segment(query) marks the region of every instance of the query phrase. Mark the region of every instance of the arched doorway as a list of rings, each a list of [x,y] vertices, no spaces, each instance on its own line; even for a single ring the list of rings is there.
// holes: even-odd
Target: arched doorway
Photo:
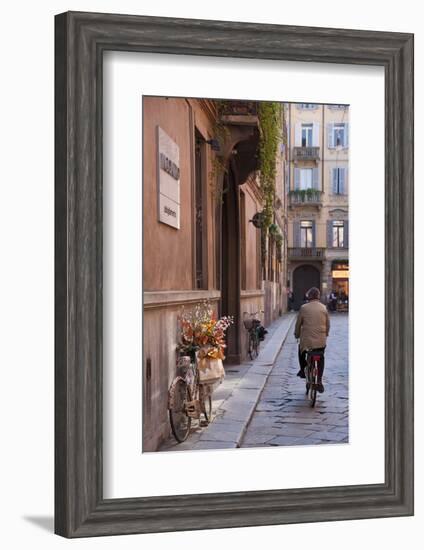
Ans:
[[[305,293],[312,287],[316,287],[320,290],[320,271],[315,267],[311,265],[301,265],[294,270],[293,275],[294,308],[298,310],[302,304]]]
[[[227,346],[225,355],[228,363],[237,363],[241,360],[240,341],[240,251],[238,190],[235,175],[230,162],[229,167],[224,177],[222,204],[221,229],[221,289],[220,316],[234,316],[234,324],[230,326],[227,332]]]

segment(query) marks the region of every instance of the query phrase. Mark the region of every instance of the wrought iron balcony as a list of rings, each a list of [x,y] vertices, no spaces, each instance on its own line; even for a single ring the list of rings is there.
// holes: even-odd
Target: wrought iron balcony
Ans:
[[[322,206],[322,192],[314,189],[309,189],[305,190],[295,190],[289,192],[289,207],[304,206],[308,205],[320,207]]]
[[[307,248],[299,247],[288,247],[288,256],[289,260],[304,259],[306,258],[313,259],[323,260],[325,255],[325,248],[311,247],[305,247]]]
[[[305,161],[310,160],[317,161],[320,157],[320,147],[313,146],[315,147],[303,146],[305,147],[294,147],[293,150],[294,161],[305,160]]]

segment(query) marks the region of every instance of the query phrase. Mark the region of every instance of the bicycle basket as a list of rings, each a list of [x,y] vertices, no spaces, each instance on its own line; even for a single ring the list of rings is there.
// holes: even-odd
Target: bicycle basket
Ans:
[[[248,319],[244,319],[243,324],[244,322],[244,325],[247,330],[251,330],[251,329],[256,327],[260,325],[260,320],[252,318]]]

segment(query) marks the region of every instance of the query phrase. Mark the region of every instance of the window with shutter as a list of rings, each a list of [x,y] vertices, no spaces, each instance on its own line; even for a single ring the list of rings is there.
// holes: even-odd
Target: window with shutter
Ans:
[[[303,248],[311,248],[313,245],[313,221],[306,220],[302,220],[300,223],[300,246]]]
[[[344,221],[338,220],[332,222],[332,246],[336,248],[343,248],[344,246]]]
[[[301,146],[304,147],[308,147],[312,146],[313,134],[313,124],[307,124],[303,123],[301,126]]]
[[[333,194],[341,195],[345,194],[346,168],[336,168],[332,168],[331,172],[332,184],[332,190]]]
[[[329,136],[329,143],[328,147],[331,148],[340,147],[344,148],[348,147],[348,123],[333,123],[329,126],[331,126],[331,136]]]

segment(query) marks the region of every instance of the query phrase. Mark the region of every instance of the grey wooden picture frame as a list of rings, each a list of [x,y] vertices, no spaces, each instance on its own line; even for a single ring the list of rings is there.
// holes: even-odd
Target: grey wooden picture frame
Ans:
[[[413,515],[413,34],[246,23],[68,12],[56,16],[55,23],[55,533],[67,537],[77,537],[249,526]],[[380,484],[170,496],[111,499],[103,499],[102,406],[102,55],[107,50],[149,52],[384,66],[385,73],[385,282],[385,352],[385,482]]]

